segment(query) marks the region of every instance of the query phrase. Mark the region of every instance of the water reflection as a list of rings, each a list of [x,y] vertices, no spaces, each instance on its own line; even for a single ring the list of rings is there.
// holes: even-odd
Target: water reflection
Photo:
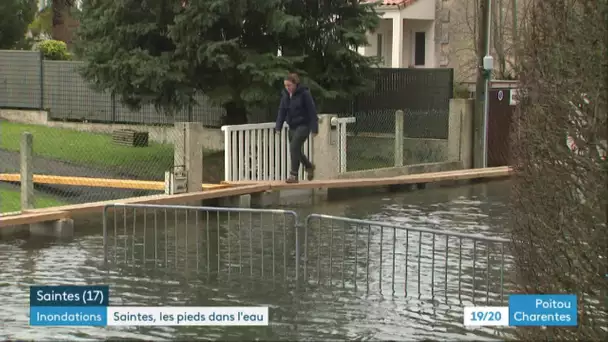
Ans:
[[[429,235],[375,227],[369,233],[362,227],[335,224],[331,230],[325,223],[314,227],[309,236],[310,251],[319,251],[320,260],[310,253],[307,265],[308,285],[296,288],[291,280],[295,274],[295,230],[288,229],[293,224],[278,214],[274,218],[239,216],[223,217],[177,213],[177,224],[172,212],[168,213],[166,230],[164,213],[148,212],[139,216],[126,215],[127,223],[118,215],[116,232],[112,223],[108,238],[112,243],[109,258],[113,267],[104,270],[103,238],[99,229],[95,235],[82,236],[69,243],[44,245],[16,240],[0,243],[0,295],[6,306],[0,317],[5,324],[0,327],[0,336],[9,339],[148,339],[160,340],[193,339],[249,340],[368,339],[417,340],[425,339],[462,340],[505,339],[492,329],[465,330],[462,326],[462,307],[472,302],[472,294],[493,302],[499,299],[496,283],[500,254],[498,249],[480,244],[476,250],[475,285],[473,279],[471,242],[463,242],[461,274],[457,268],[460,251],[458,239]],[[111,305],[210,305],[266,305],[270,307],[272,325],[268,327],[214,327],[36,328],[28,326],[28,286],[44,284],[101,284],[111,284]],[[488,235],[503,233],[504,211],[508,185],[500,183],[456,189],[429,190],[408,194],[383,195],[313,208],[297,208],[300,218],[312,212],[387,221],[403,227],[431,228]],[[459,281],[462,294],[457,297]],[[491,268],[487,269],[488,251]]]

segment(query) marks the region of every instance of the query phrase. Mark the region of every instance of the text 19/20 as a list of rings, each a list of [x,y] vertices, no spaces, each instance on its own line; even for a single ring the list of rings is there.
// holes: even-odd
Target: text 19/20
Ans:
[[[500,321],[502,317],[501,316],[501,312],[499,311],[472,311],[471,314],[471,320],[472,322],[479,321]]]
[[[509,311],[508,307],[464,307],[464,325],[471,326],[508,326],[509,318]]]

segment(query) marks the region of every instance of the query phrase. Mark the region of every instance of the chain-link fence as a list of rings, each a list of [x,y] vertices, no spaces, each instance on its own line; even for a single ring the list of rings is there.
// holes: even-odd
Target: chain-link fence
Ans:
[[[517,171],[512,200],[513,214],[513,245],[517,277],[521,293],[569,293],[578,295],[578,324],[577,328],[543,327],[532,327],[516,330],[518,340],[557,340],[606,341],[608,336],[608,184],[606,155],[608,134],[607,106],[608,102],[608,67],[606,60],[608,53],[608,2],[595,0],[557,1],[538,0],[531,3],[530,20],[523,36],[520,79],[522,87],[513,139],[512,162]]]
[[[0,147],[0,203],[3,212],[20,210],[19,192],[20,152],[24,132],[32,133],[33,140],[33,157],[31,163],[35,186],[35,208],[100,201],[164,193],[164,173],[174,169],[174,141],[181,136],[178,128],[168,127],[152,133],[123,130],[98,133],[48,126],[24,124],[2,121],[0,125],[1,136]],[[219,183],[223,175],[223,152],[207,149],[204,158],[204,182],[209,183]]]
[[[174,168],[174,141],[182,136],[174,124],[181,121],[200,122],[208,128],[209,136],[206,140],[204,179],[205,183],[220,183],[223,175],[223,159],[221,135],[216,127],[221,125],[223,110],[209,104],[205,98],[200,96],[198,105],[172,116],[157,112],[150,106],[144,106],[138,111],[132,111],[120,105],[114,95],[92,91],[77,71],[82,62],[49,61],[43,60],[38,52],[25,51],[0,51],[0,166],[0,212],[13,212],[21,209],[19,188],[20,148],[23,132],[30,132],[33,137],[33,157],[31,163],[35,186],[35,208],[117,199],[164,193],[164,173]]]
[[[367,170],[423,163],[441,162],[447,159],[447,146],[449,115],[449,102],[453,95],[453,69],[383,68],[379,68],[370,74],[370,80],[375,87],[358,96],[352,101],[339,101],[324,103],[321,109],[325,113],[336,113],[341,116],[356,117],[356,123],[347,125],[347,171]],[[396,115],[397,110],[404,112],[402,117]]]
[[[114,95],[106,92],[98,92],[90,88],[87,83],[79,74],[79,70],[84,64],[80,61],[57,61],[43,60],[39,52],[30,51],[0,50],[0,108],[36,109],[48,111],[49,120],[80,122],[119,124],[157,125],[162,126],[171,125],[177,122],[199,122],[208,127],[220,128],[226,110],[214,104],[203,94],[196,95],[197,104],[172,115],[158,112],[152,105],[144,105],[138,110],[132,110],[122,105]],[[249,122],[267,122],[270,113],[265,109],[250,113]]]
[[[178,122],[199,122],[207,127],[205,140],[207,151],[205,157],[203,174],[205,183],[219,183],[223,177],[223,140],[218,128],[222,124],[223,109],[213,106],[202,94],[198,99],[198,105],[170,116],[158,112],[148,105],[135,112],[122,106],[112,94],[96,92],[90,88],[78,72],[82,62],[45,61],[37,51],[0,51],[0,106],[1,110],[0,121],[0,200],[3,212],[19,210],[19,150],[23,132],[30,132],[33,136],[33,169],[37,207],[107,200],[161,193],[164,189],[164,173],[174,167],[174,143],[181,135],[174,125]],[[376,83],[373,91],[348,102],[348,106],[337,110],[325,107],[324,113],[340,113],[357,118],[357,123],[349,128],[347,143],[347,170],[361,170],[395,166],[395,135],[403,135],[403,165],[437,161],[442,161],[446,144],[448,119],[448,102],[452,95],[453,70],[449,69],[377,69],[371,80]],[[273,121],[276,110],[261,111],[249,118],[251,123]],[[395,130],[395,109],[404,108],[403,129]]]
[[[366,170],[398,166],[447,161],[448,109],[442,110],[411,110],[405,109],[401,111],[389,110],[372,111],[355,113],[356,123],[348,126],[347,155],[347,171],[353,171]]]

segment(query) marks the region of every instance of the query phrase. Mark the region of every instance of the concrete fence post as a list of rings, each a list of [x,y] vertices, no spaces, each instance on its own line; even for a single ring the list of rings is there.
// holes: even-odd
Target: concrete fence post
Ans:
[[[35,208],[33,174],[33,135],[28,132],[24,132],[21,137],[20,146],[20,179],[21,201],[21,210],[24,211]]]
[[[176,136],[174,142],[174,166],[178,167],[183,166],[184,170],[187,174],[187,192],[193,192],[202,191],[203,177],[203,150],[204,128],[201,123],[195,122],[180,122],[175,124],[175,128]]]
[[[448,156],[448,161],[461,161],[464,168],[467,169],[473,168],[473,124],[474,100],[470,99],[451,99],[449,105]]]
[[[340,171],[339,145],[337,140],[339,140],[337,127],[331,124],[332,118],[336,118],[338,115],[328,114],[319,114],[319,131],[317,136],[313,140],[313,153],[314,159],[313,161],[316,167],[315,175],[315,179],[335,179]]]
[[[395,113],[395,138],[394,161],[394,166],[398,167],[403,166],[404,162],[404,112],[401,110],[397,110]]]

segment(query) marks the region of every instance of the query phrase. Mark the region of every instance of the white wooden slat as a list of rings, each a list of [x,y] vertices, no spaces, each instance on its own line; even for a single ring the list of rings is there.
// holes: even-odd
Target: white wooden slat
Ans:
[[[239,151],[239,140],[238,138],[239,132],[235,131],[231,131],[231,138],[232,142],[231,144],[232,148],[231,153],[231,159],[230,156],[225,157],[225,159],[230,159],[231,165],[231,181],[235,181],[238,180],[239,174],[238,175],[239,166],[238,161],[239,163],[238,149]]]
[[[231,168],[233,164],[230,162],[235,151],[233,151],[232,142],[231,136],[232,132],[228,130],[225,130],[224,133],[225,150],[224,167],[224,179],[228,181],[232,181],[232,168]]]

